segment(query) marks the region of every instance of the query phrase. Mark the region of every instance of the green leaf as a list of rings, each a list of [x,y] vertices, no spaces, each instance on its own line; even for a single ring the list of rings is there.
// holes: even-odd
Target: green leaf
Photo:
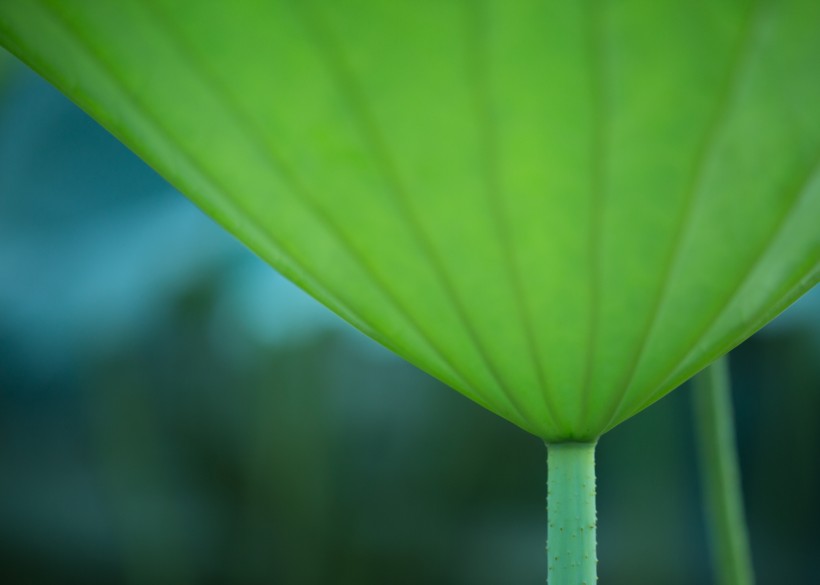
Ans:
[[[62,90],[260,256],[364,332],[496,413],[548,441],[591,440],[652,403],[765,324],[820,279],[820,34],[820,4],[814,0],[743,2],[692,1],[548,2],[542,0],[233,0],[1,0],[0,41]]]

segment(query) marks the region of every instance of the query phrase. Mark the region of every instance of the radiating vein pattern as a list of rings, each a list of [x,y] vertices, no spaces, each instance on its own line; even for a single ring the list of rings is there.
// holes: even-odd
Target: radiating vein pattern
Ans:
[[[820,34],[820,3],[811,0],[649,1],[465,0],[394,2],[375,0],[238,0],[228,3],[193,0],[5,0],[0,3],[0,41],[69,95],[201,207],[276,268],[361,330],[487,408],[548,441],[592,440],[661,397],[757,330],[820,279]]]

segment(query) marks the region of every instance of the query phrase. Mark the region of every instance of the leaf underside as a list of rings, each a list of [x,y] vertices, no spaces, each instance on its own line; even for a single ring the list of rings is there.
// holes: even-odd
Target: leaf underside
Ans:
[[[813,1],[750,2],[678,1],[568,2],[536,0],[236,0],[230,3],[187,0],[0,0],[0,41],[87,111],[260,256],[358,328],[482,405],[547,441],[591,440],[646,407],[768,322],[820,279],[820,3]]]

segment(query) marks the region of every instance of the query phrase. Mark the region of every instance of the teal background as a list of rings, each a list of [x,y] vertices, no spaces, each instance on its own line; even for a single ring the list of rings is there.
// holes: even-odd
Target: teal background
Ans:
[[[541,442],[487,412],[374,344],[289,284],[223,232],[55,90],[16,65],[0,96],[0,583],[251,584],[508,584],[545,582],[545,451]],[[732,354],[741,459],[753,550],[760,583],[811,583],[820,570],[817,495],[820,490],[820,300],[817,289]],[[599,574],[602,583],[709,583],[708,561],[692,439],[688,390],[684,387],[604,437],[599,445]]]

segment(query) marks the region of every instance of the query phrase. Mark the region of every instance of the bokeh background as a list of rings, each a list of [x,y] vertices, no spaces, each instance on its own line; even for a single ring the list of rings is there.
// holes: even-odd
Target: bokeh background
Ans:
[[[504,585],[545,582],[545,448],[537,439],[488,413],[369,340],[302,293],[232,239],[70,102],[6,54],[0,54],[0,584],[279,584]],[[732,353],[731,364],[747,513],[760,583],[813,583],[820,572],[820,296],[817,289]],[[611,584],[709,584],[709,552],[702,517],[688,390],[685,386],[601,439],[598,452],[600,580]]]

